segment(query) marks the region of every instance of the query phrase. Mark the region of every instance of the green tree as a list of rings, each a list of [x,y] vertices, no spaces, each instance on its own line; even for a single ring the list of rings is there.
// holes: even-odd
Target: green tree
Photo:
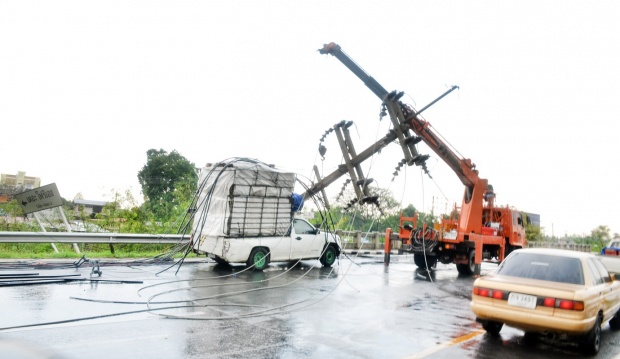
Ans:
[[[0,208],[4,214],[5,215],[13,217],[24,217],[25,215],[21,206],[16,199],[12,199],[12,200],[6,203],[2,203],[0,204]]]
[[[346,219],[347,226],[346,230],[375,231],[385,231],[386,227],[398,227],[399,221],[400,205],[389,189],[370,187],[369,190],[370,196],[378,196],[377,204],[371,203],[350,205],[347,204],[355,202],[355,192],[350,188],[341,196],[332,202],[336,204],[334,208],[342,208],[344,211],[338,219]]]
[[[24,220],[25,216],[21,206],[16,199],[13,199],[7,203],[0,203],[0,231],[37,231],[38,225],[34,225],[30,222]]]
[[[197,174],[195,165],[189,161],[175,150],[169,153],[162,149],[159,150],[151,149],[147,151],[147,162],[138,174],[138,179],[141,186],[145,201],[144,205],[146,209],[152,211],[155,217],[159,221],[167,221],[180,206],[184,195],[189,196],[196,190]]]
[[[605,245],[611,238],[611,232],[609,227],[604,225],[599,225],[599,226],[591,231],[591,240],[593,245],[599,245],[600,243],[601,248],[605,246]]]
[[[335,229],[348,230],[347,225],[347,218],[342,207],[333,207],[328,211],[324,209],[314,211],[314,217],[310,221],[313,225],[326,229],[326,228]]]
[[[413,204],[409,204],[409,205],[401,210],[402,215],[405,217],[414,217],[417,210]],[[400,217],[400,214],[399,215]]]
[[[525,225],[526,239],[529,242],[542,241],[544,238],[540,227],[531,224]]]
[[[119,192],[113,191],[112,195],[113,201],[107,203],[103,208],[101,212],[95,215],[96,220],[92,221],[107,231],[122,233],[156,233],[156,231],[151,230],[148,225],[151,219],[136,202],[130,190],[126,190],[124,194]]]

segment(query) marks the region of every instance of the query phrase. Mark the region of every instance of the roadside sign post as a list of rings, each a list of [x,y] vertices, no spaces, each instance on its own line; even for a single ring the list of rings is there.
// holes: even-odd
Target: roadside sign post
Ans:
[[[33,214],[36,220],[43,232],[47,232],[47,231],[41,222],[38,212],[34,212]],[[56,253],[60,253],[59,252],[57,248],[53,242],[50,243],[53,249]]]
[[[62,205],[62,199],[57,188],[55,183],[50,184],[15,195],[15,198],[22,207],[24,214],[32,213],[37,221],[43,232],[47,232],[40,219],[39,212],[48,209],[57,208],[68,232],[71,232],[71,228],[61,207]],[[79,255],[80,251],[76,243],[73,243],[73,248]],[[58,251],[54,243],[50,243],[57,254]]]

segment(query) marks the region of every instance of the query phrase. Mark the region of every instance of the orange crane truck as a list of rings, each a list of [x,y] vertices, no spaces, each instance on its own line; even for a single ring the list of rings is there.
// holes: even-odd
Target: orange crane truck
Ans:
[[[388,92],[373,78],[362,69],[335,43],[329,43],[318,51],[322,54],[330,54],[337,58],[370,88],[382,100],[382,114],[389,114],[396,137],[404,154],[404,158],[399,165],[418,165],[428,174],[426,162],[429,156],[420,154],[415,144],[423,142],[451,168],[465,187],[462,205],[453,218],[444,220],[431,229],[424,228],[419,229],[415,226],[403,224],[407,219],[401,218],[401,225],[397,234],[390,229],[386,229],[385,253],[388,264],[392,240],[402,240],[403,245],[401,250],[413,253],[415,263],[418,267],[428,269],[434,267],[438,261],[445,264],[455,263],[459,272],[467,275],[480,274],[480,265],[483,259],[497,259],[500,263],[510,251],[526,246],[525,226],[530,220],[528,214],[509,207],[498,207],[494,205],[495,195],[492,187],[486,179],[480,177],[475,165],[470,159],[460,157],[440,137],[432,128],[430,123],[420,117],[421,112],[458,87],[454,86],[436,100],[419,111],[399,100],[405,93],[396,91]]]

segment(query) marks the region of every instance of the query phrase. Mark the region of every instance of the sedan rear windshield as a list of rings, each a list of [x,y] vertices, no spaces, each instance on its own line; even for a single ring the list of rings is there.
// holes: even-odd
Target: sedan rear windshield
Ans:
[[[581,262],[578,258],[574,258],[530,253],[521,253],[515,252],[511,257],[504,261],[498,270],[496,274],[525,278],[549,281],[583,285],[584,281],[583,271]]]

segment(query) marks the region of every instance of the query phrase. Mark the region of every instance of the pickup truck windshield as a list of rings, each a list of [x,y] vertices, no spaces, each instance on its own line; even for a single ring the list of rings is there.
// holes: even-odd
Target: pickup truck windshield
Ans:
[[[541,280],[582,285],[584,284],[584,276],[581,261],[577,258],[573,258],[549,255],[526,253],[515,253],[510,259],[504,262],[497,272],[498,275],[502,275]]]

